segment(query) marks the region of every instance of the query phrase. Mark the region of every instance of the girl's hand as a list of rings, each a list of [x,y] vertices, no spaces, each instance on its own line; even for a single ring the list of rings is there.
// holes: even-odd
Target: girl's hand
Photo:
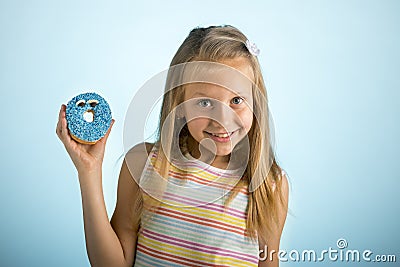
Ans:
[[[78,172],[79,175],[94,172],[101,172],[102,164],[104,156],[105,146],[112,127],[114,123],[114,118],[112,121],[110,127],[107,132],[106,135],[94,144],[92,145],[81,144],[72,139],[70,135],[67,127],[66,114],[66,106],[62,105],[59,113],[59,117],[57,125],[56,130],[57,135],[64,145]]]

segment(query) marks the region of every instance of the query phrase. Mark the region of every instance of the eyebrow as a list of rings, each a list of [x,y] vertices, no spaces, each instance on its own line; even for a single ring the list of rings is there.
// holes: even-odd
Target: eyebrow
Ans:
[[[208,96],[208,95],[201,92],[197,92],[195,93],[190,97],[198,96],[209,97],[211,96]],[[248,95],[246,94],[237,94],[237,93],[235,94],[241,96],[245,97]]]
[[[194,96],[198,96],[196,95],[201,96],[205,96],[209,97],[205,94],[200,92],[196,92],[196,93],[191,96],[193,97]]]

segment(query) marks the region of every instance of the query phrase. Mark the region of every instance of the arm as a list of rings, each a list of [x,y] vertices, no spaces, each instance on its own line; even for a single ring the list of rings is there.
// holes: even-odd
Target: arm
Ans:
[[[110,224],[104,201],[101,178],[101,172],[97,172],[92,174],[87,173],[79,175],[81,191],[83,214],[86,245],[87,252],[91,266],[129,266],[128,261],[125,257],[122,245],[116,233]]]
[[[136,237],[136,226],[126,227],[127,221],[134,216],[126,212],[127,203],[134,201],[137,194],[130,193],[137,191],[135,183],[126,168],[125,162],[122,167],[119,184],[118,192],[120,201],[117,202],[115,219],[113,224],[109,221],[106,210],[102,187],[102,163],[107,139],[110,133],[111,127],[105,136],[94,145],[86,145],[80,144],[73,140],[68,133],[67,124],[65,116],[65,105],[62,105],[56,130],[57,135],[63,143],[77,170],[78,174],[81,191],[85,234],[87,251],[90,262],[92,266],[132,266],[134,255],[134,248]],[[121,214],[125,215],[125,220],[122,220]],[[126,194],[131,194],[127,198]],[[122,200],[125,196],[126,200]]]
[[[92,266],[128,266],[124,257],[122,248],[117,236],[112,228],[108,218],[104,201],[102,185],[102,164],[104,156],[106,142],[111,130],[112,125],[104,137],[93,145],[89,145],[81,144],[72,139],[68,132],[65,112],[66,106],[62,104],[59,114],[59,118],[56,130],[57,135],[62,142],[77,170],[81,192],[86,245],[90,262]]]
[[[118,182],[117,199],[116,206],[111,221],[109,222],[106,214],[103,214],[105,211],[102,194],[97,193],[89,194],[82,194],[82,200],[86,199],[87,203],[83,205],[88,211],[86,215],[84,209],[85,227],[85,231],[88,255],[92,266],[132,266],[134,262],[137,237],[140,219],[138,218],[140,210],[136,209],[137,202],[141,196],[140,189],[135,177],[140,177],[147,158],[147,152],[152,148],[147,143],[145,150],[143,145],[137,145],[127,154],[122,166]],[[101,204],[97,203],[96,199],[101,200]],[[104,216],[104,220],[100,219]]]
[[[288,205],[288,194],[289,190],[288,181],[286,175],[282,175],[282,186],[283,206],[279,210],[279,223],[278,227],[275,227],[268,240],[267,244],[263,243],[259,238],[259,249],[264,251],[264,253],[269,253],[265,256],[269,257],[264,261],[259,261],[258,267],[279,267],[279,261],[278,256],[281,234],[286,220]],[[272,262],[270,259],[271,251],[276,251],[272,255]],[[267,252],[265,252],[265,248],[267,248]]]

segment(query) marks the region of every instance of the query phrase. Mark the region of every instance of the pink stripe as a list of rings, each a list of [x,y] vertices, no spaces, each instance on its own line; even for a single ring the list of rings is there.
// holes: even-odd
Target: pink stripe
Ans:
[[[145,229],[143,232],[143,235],[156,240],[178,246],[183,247],[190,249],[207,253],[211,253],[213,255],[226,256],[230,256],[237,259],[251,262],[258,263],[258,259],[253,258],[252,256],[247,254],[241,253],[219,248],[208,246],[198,243],[187,241],[172,237],[173,236],[168,236]],[[185,242],[187,244],[181,244]],[[202,247],[203,249],[199,248]]]

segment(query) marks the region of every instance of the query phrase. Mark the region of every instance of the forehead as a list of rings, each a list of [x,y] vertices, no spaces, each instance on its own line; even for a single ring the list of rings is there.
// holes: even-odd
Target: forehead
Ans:
[[[252,95],[252,90],[251,85],[249,86],[237,88],[229,88],[218,85],[206,83],[193,83],[191,84],[185,85],[184,95],[186,99],[198,97],[207,97],[214,98],[218,99],[229,98],[236,96],[241,96],[249,99]]]
[[[238,95],[250,97],[252,92],[252,88],[254,77],[253,70],[248,60],[239,58],[240,59],[232,59],[219,62],[217,64],[213,63],[208,63],[192,65],[190,69],[186,70],[185,77],[186,84],[185,85],[185,99],[193,97],[197,95],[204,95],[212,97],[216,97],[219,95]]]

